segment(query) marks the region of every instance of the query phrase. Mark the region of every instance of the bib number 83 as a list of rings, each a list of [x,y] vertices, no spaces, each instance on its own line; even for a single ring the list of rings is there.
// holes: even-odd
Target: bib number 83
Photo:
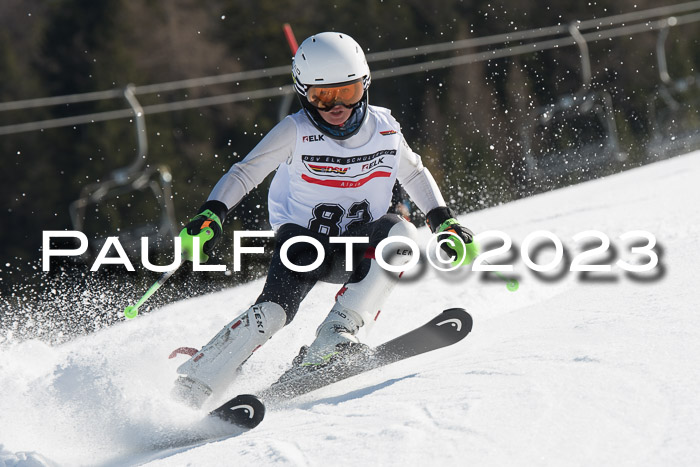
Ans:
[[[356,224],[363,224],[372,221],[369,204],[367,200],[353,203],[347,213],[341,205],[328,203],[322,203],[315,206],[312,212],[313,218],[308,222],[308,227],[311,231],[330,236],[337,236],[341,234],[341,226],[344,218],[352,219],[346,226],[347,229]]]

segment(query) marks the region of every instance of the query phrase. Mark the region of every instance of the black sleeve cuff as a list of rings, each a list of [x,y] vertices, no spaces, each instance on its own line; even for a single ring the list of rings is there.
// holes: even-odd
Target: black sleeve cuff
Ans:
[[[200,209],[200,213],[206,210],[209,210],[218,216],[223,225],[225,218],[229,211],[227,207],[223,202],[216,200],[209,200],[204,203]]]
[[[432,209],[428,212],[426,216],[426,220],[429,227],[433,233],[437,230],[442,223],[451,218],[454,218],[454,214],[452,212],[450,208],[443,206]]]

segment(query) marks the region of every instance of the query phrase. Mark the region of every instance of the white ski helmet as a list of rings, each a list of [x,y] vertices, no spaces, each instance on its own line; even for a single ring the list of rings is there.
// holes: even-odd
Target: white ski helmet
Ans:
[[[295,90],[303,108],[313,124],[323,133],[333,138],[340,139],[348,138],[357,132],[366,118],[368,101],[367,90],[370,84],[370,72],[363,50],[354,39],[346,34],[334,32],[324,32],[312,36],[303,41],[296,52],[292,64],[292,72]],[[347,121],[341,125],[331,125],[320,116],[319,111],[329,109],[336,105],[343,105],[353,110]]]

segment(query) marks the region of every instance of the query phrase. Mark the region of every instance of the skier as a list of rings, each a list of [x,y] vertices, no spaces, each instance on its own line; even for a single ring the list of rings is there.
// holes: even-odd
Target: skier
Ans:
[[[329,313],[317,329],[315,340],[294,358],[293,370],[314,369],[360,348],[358,331],[371,325],[401,274],[381,268],[374,255],[375,248],[382,239],[392,236],[415,238],[415,227],[398,214],[387,214],[392,198],[392,188],[397,179],[416,205],[426,214],[432,232],[446,232],[454,242],[443,242],[442,248],[455,262],[473,253],[472,232],[459,224],[445,202],[432,176],[403,138],[400,127],[388,109],[368,105],[370,73],[362,48],[349,35],[334,32],[324,32],[307,38],[298,49],[292,61],[293,82],[303,109],[279,122],[243,160],[233,165],[215,186],[200,211],[182,230],[183,250],[191,259],[193,253],[192,240],[207,225],[214,235],[200,245],[200,257],[207,258],[220,237],[225,216],[272,171],[277,170],[269,190],[269,218],[276,235],[276,245],[262,293],[251,307],[224,327],[213,339],[179,368],[174,392],[177,397],[199,408],[211,394],[220,392],[234,379],[236,370],[254,351],[294,318],[303,299],[318,281],[343,284]],[[281,249],[285,242],[300,236],[312,237],[323,246],[325,260],[319,267],[307,272],[297,272],[284,266],[281,259]],[[293,264],[303,266],[311,265],[320,254],[311,243],[299,241],[288,248],[286,255]],[[405,248],[384,248],[382,259],[393,266],[405,265],[410,259]],[[331,243],[334,237],[368,237],[369,243]],[[352,249],[352,271],[346,272],[346,246]]]

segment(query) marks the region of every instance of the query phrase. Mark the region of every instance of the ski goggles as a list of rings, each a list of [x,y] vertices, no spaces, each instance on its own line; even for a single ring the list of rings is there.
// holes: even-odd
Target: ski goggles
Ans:
[[[331,86],[313,85],[308,88],[306,96],[309,103],[320,110],[326,111],[332,109],[335,105],[340,105],[351,108],[361,100],[365,89],[361,78],[356,80]]]

